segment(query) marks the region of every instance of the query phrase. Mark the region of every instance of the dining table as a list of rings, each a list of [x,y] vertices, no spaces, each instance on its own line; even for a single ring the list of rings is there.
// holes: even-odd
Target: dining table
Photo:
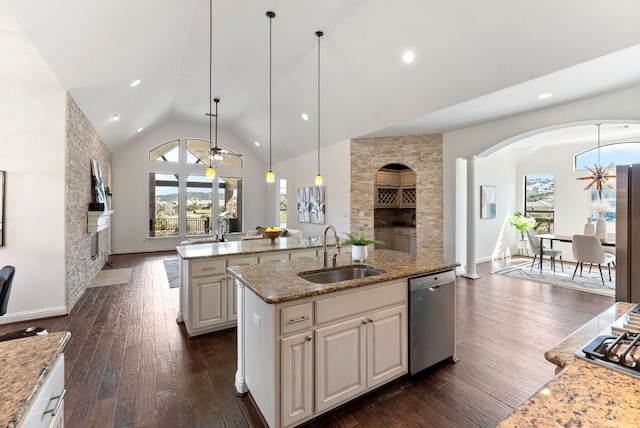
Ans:
[[[554,241],[570,243],[574,240],[572,235],[546,234],[538,234],[534,236],[540,239],[540,255],[539,253],[540,261],[540,273],[542,273],[542,262],[543,258],[544,240],[549,240],[550,246],[549,248],[553,249]],[[603,246],[611,247],[615,247],[615,240],[600,240]]]

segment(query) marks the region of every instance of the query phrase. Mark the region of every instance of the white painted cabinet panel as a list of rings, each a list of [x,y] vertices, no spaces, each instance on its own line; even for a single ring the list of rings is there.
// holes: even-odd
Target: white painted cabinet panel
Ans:
[[[336,324],[316,330],[315,352],[316,362],[316,411],[321,412],[346,401],[366,391],[366,321],[358,318]]]
[[[193,298],[194,303],[191,322],[191,326],[195,329],[204,328],[227,322],[227,276],[214,276],[210,277],[196,278],[192,280]]]
[[[64,356],[62,353],[58,358],[36,397],[27,411],[19,426],[25,428],[64,427],[64,396],[66,391],[64,387]]]
[[[281,386],[282,426],[288,426],[312,415],[313,397],[312,334],[310,330],[302,333],[281,339]]]
[[[387,381],[407,372],[408,366],[407,341],[407,313],[406,304],[377,312],[367,317],[367,387],[372,388],[383,384]]]

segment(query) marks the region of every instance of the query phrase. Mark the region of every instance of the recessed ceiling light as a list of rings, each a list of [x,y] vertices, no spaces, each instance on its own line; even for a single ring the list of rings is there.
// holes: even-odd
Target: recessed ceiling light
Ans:
[[[119,121],[120,119],[120,114],[117,114],[113,116],[109,119],[112,121]]]
[[[139,85],[141,82],[141,80],[139,79],[135,80],[130,84],[131,87],[135,87]]]
[[[309,119],[308,115],[305,113],[304,112],[301,116],[303,120],[308,121]]]
[[[408,50],[404,52],[402,57],[404,62],[408,64],[414,63],[413,62],[415,58],[413,51],[409,50]]]
[[[144,128],[142,127],[138,128],[137,131],[138,133],[144,130]]]
[[[537,98],[541,100],[544,99],[546,99],[552,97],[552,94],[550,93],[545,93],[538,95],[538,97]]]
[[[259,147],[260,145],[261,144],[257,141],[256,140],[254,144]]]

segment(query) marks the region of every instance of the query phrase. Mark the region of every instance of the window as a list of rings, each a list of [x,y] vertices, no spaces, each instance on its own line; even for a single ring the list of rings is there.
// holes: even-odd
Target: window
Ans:
[[[280,179],[279,182],[279,226],[282,228],[286,228],[287,224],[287,183],[286,179]]]
[[[151,173],[149,177],[149,187],[150,191],[149,198],[149,237],[179,236],[179,176],[175,175]]]
[[[161,145],[153,149],[149,153],[149,160],[153,161],[172,162],[179,162],[179,151],[180,141],[176,140]]]
[[[598,164],[606,167],[611,164],[618,165],[622,165],[640,162],[640,142],[625,142],[606,145],[600,147],[600,162],[598,162],[598,148],[596,147],[579,153],[574,156],[574,166],[575,170],[581,170],[587,167],[593,168],[594,165]]]
[[[535,229],[537,233],[553,233],[554,227],[555,189],[555,176],[552,174],[540,174],[536,175],[525,176],[525,215],[536,219],[537,225]]]
[[[204,139],[187,139],[185,145],[178,140],[165,143],[149,151],[149,159],[153,161],[171,162],[182,164],[166,168],[182,171],[184,167],[194,171],[193,165],[201,165],[202,174],[177,174],[150,172],[149,177],[149,237],[168,237],[193,236],[242,232],[243,194],[241,177],[230,177],[220,176],[213,180],[204,176],[205,166],[209,166],[209,141]],[[243,167],[243,160],[240,156],[224,146],[219,145],[225,152],[224,160],[216,162],[216,166],[235,167]]]
[[[202,175],[189,175],[187,181],[186,216],[186,235],[208,235],[212,233],[211,221],[213,210],[213,206],[212,202],[213,194],[212,180]]]

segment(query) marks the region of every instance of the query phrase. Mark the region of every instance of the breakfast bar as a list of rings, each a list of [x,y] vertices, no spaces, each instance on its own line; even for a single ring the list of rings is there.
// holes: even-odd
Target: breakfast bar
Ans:
[[[545,353],[545,358],[557,366],[557,376],[517,409],[498,426],[505,428],[510,427],[547,427],[564,426],[631,427],[640,426],[640,377],[624,373],[578,357],[582,348],[599,334],[611,334],[611,324],[623,317],[635,304],[619,302],[613,305]]]

